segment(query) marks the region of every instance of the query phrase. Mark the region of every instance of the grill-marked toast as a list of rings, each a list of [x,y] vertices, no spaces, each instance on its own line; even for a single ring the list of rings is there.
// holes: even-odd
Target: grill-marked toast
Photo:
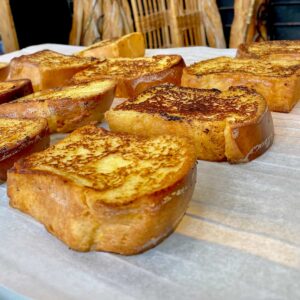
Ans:
[[[20,119],[16,119],[0,118],[0,180],[6,180],[7,174],[7,170],[10,169],[17,160],[29,155],[31,153],[43,150],[49,146],[50,140],[47,122],[45,119],[32,120]]]
[[[179,85],[181,80],[182,70],[185,64],[181,56],[175,55],[157,55],[152,57],[135,58],[135,59],[126,58],[108,59],[76,74],[73,78],[71,82],[76,83],[98,79],[109,78],[116,80],[117,84],[116,97],[132,97],[137,95],[149,87],[164,83],[171,83]]]
[[[12,80],[8,81],[0,82],[0,104],[14,100],[30,94],[34,92],[33,91],[32,85],[30,80],[26,79],[22,79],[18,80]]]
[[[0,62],[0,81],[2,81],[6,80],[7,76],[8,76],[9,68],[9,64]]]
[[[243,87],[232,87],[227,91],[222,92],[215,89],[207,90],[179,87],[167,84],[150,88],[135,98],[129,99],[106,113],[105,117],[111,130],[119,132],[126,132],[141,135],[149,135],[172,134],[188,137],[195,144],[198,159],[217,161],[227,160],[233,163],[246,162],[255,158],[265,152],[273,142],[273,124],[271,114],[264,98],[253,90]]]
[[[101,81],[95,81],[74,86],[70,86],[42,91],[23,97],[11,102],[0,105],[0,117],[21,118],[46,118],[51,132],[68,132],[86,124],[96,123],[102,120],[104,112],[109,109],[114,98],[115,82],[111,80],[103,80]]]
[[[291,60],[300,59],[300,41],[292,40],[282,40],[278,41],[271,41],[255,42],[248,44],[242,44],[238,47],[237,54],[237,58],[251,58],[274,59],[272,60],[282,59]]]
[[[135,32],[123,36],[119,38],[104,40],[94,44],[90,46],[79,52],[75,53],[75,55],[84,57],[109,58],[127,57],[130,58],[142,57],[145,53],[145,44],[143,34],[139,32]]]
[[[232,86],[236,86],[243,85],[254,89],[265,98],[271,111],[285,112],[289,112],[294,106],[300,98],[300,62],[294,61],[286,61],[280,60],[276,61],[251,59],[235,59],[228,57],[219,57],[217,58],[198,62],[184,69],[182,77],[182,86],[201,88],[215,88],[221,90],[225,90]]]
[[[73,249],[80,251],[99,250],[119,253],[128,255],[138,253],[153,247],[170,234],[183,216],[193,192],[196,177],[195,166],[195,148],[187,139],[173,136],[163,136],[147,138],[124,134],[117,134],[89,125],[76,130],[64,139],[48,149],[17,162],[8,174],[8,193],[10,200],[10,205],[32,216],[44,224],[48,231],[55,235]]]
[[[64,55],[50,50],[44,50],[35,53],[14,58],[10,61],[9,79],[22,79],[27,78],[31,80],[34,90],[35,91],[44,90],[50,88],[59,87],[64,86],[69,79],[76,73],[90,66],[95,63],[96,59]]]

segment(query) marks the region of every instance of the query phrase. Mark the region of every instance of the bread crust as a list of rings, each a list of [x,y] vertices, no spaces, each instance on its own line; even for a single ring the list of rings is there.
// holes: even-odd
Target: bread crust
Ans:
[[[171,234],[185,213],[188,204],[192,196],[196,180],[196,170],[194,152],[192,145],[190,145],[191,150],[190,155],[185,162],[186,166],[182,169],[180,174],[176,174],[179,179],[165,188],[141,195],[129,201],[111,203],[101,199],[101,191],[78,184],[52,172],[30,169],[26,164],[25,160],[19,160],[8,173],[8,195],[10,199],[10,205],[32,216],[43,224],[49,232],[53,234],[73,249],[79,251],[105,251],[129,255],[140,253],[155,246],[166,237]],[[169,182],[173,181],[169,178]]]
[[[15,141],[19,143],[17,143],[13,146],[5,147],[0,149],[0,180],[5,181],[7,178],[7,172],[13,165],[17,161],[35,152],[41,151],[49,147],[50,142],[50,138],[48,126],[46,120],[40,120],[40,122],[45,122],[42,128],[36,135],[32,136],[27,136],[27,138],[22,141]]]
[[[1,83],[0,81],[0,104],[7,102],[9,102],[27,95],[33,93],[33,90],[32,85],[30,80],[26,79],[22,79],[18,80],[12,80]]]
[[[96,43],[77,53],[75,55],[84,57],[109,58],[127,57],[130,58],[140,57],[144,56],[145,52],[145,44],[143,34],[139,32],[134,32],[121,37],[117,39],[106,40]]]
[[[49,50],[44,50],[35,53],[14,58],[10,61],[9,79],[22,79],[26,78],[31,80],[35,92],[38,91],[57,87],[61,87],[67,84],[71,77],[76,73],[94,64],[98,60],[65,55]]]
[[[105,118],[108,123],[111,130],[117,132],[123,132],[145,136],[168,134],[187,137],[194,142],[198,159],[213,161],[222,161],[226,160],[232,163],[238,163],[247,162],[262,154],[271,146],[274,136],[272,116],[264,100],[260,105],[256,115],[247,121],[234,122],[229,118],[218,120],[219,119],[204,120],[192,119],[181,117],[173,119],[167,117],[162,113],[141,112],[132,110],[123,110],[117,107],[105,113]]]
[[[300,98],[300,69],[290,76],[264,76],[251,74],[227,72],[213,73],[201,75],[198,76],[190,73],[186,67],[183,71],[181,86],[208,89],[215,88],[223,91],[232,86],[246,86],[255,90],[265,98],[271,111],[282,112],[290,112]]]
[[[67,98],[51,98],[51,94],[49,95],[49,99],[39,101],[37,96],[36,100],[5,103],[0,106],[0,116],[14,118],[46,118],[48,122],[49,128],[51,133],[56,132],[69,132],[77,128],[87,124],[95,124],[101,121],[104,116],[104,112],[108,110],[110,107],[114,97],[115,85],[112,81],[111,85],[103,91],[100,91],[98,95],[92,95],[88,97],[76,99]]]
[[[2,81],[6,80],[7,77],[9,72],[9,64],[0,62],[0,81]]]
[[[75,84],[90,80],[111,79],[115,80],[117,83],[116,93],[116,97],[125,98],[134,97],[145,90],[151,87],[164,83],[171,83],[176,85],[180,85],[183,68],[185,67],[185,63],[182,57],[177,55],[171,55],[177,57],[177,62],[167,67],[163,70],[154,72],[150,72],[147,74],[126,78],[128,77],[120,75],[116,76],[107,74],[96,73],[91,79],[85,78],[81,78],[79,73],[75,75],[71,81],[72,84]],[[160,59],[167,55],[157,55],[153,57]]]

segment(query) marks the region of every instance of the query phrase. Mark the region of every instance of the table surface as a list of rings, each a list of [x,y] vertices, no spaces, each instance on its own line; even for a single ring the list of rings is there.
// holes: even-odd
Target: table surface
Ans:
[[[46,231],[43,226],[30,217],[9,207],[5,184],[0,185],[0,287],[0,299],[23,299],[22,295],[35,299],[185,299],[189,297],[196,299],[300,299],[300,293],[300,103],[289,114],[273,113],[275,129],[275,142],[266,154],[249,163],[236,165],[198,161],[198,179],[193,197],[186,214],[175,233],[155,248],[140,255],[127,257],[100,252],[80,253],[70,250],[62,243]],[[223,55],[235,55],[235,49],[215,49],[203,47],[148,50],[147,55],[162,53],[180,53],[188,64],[198,60]],[[0,56],[0,61],[8,61],[15,56],[46,48],[69,54],[75,52],[79,47],[46,44],[27,48],[11,54]]]

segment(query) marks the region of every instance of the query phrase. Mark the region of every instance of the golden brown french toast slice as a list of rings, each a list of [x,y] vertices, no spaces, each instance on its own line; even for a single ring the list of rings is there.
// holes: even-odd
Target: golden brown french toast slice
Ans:
[[[248,44],[241,44],[238,48],[236,57],[240,58],[251,58],[274,59],[272,60],[282,59],[291,60],[300,59],[300,40],[280,40],[278,41],[269,41],[255,42]]]
[[[68,132],[83,125],[100,122],[102,119],[105,111],[109,109],[114,98],[115,82],[111,80],[104,80],[100,81],[95,81],[87,83],[42,91],[23,97],[11,102],[0,105],[0,117],[21,118],[46,118],[51,132]]]
[[[227,160],[232,163],[247,162],[262,154],[271,146],[274,134],[271,114],[264,98],[253,90],[243,87],[232,87],[228,90],[222,92],[215,89],[208,90],[180,87],[166,84],[148,89],[137,97],[128,100],[106,113],[105,117],[112,131],[151,136],[156,136],[162,134],[172,134],[187,137],[194,142],[198,159],[213,161],[220,161]]]
[[[90,66],[95,63],[96,59],[64,55],[50,50],[43,50],[35,53],[14,58],[10,61],[9,79],[22,79],[26,78],[31,80],[35,92],[46,89],[64,86],[69,79],[76,73]]]
[[[8,81],[0,82],[0,104],[14,100],[30,94],[34,92],[33,91],[32,85],[30,80],[26,79],[22,79],[18,80],[12,80]]]
[[[143,34],[139,32],[135,32],[123,36],[119,38],[111,39],[104,40],[96,43],[86,48],[79,52],[75,53],[75,55],[85,57],[108,58],[113,58],[126,57],[130,58],[143,57],[145,53],[145,44]]]
[[[80,251],[94,250],[114,252],[127,255],[141,252],[153,247],[170,234],[183,216],[193,192],[196,177],[195,166],[195,148],[187,139],[174,136],[163,136],[146,138],[125,134],[113,133],[90,125],[78,129],[56,144],[48,149],[17,162],[8,174],[8,193],[11,206],[25,212],[44,224],[47,229],[71,248]]]
[[[238,86],[242,85],[254,89],[265,98],[271,111],[284,112],[289,112],[294,106],[300,98],[300,62],[294,61],[280,60],[274,61],[270,60],[246,59],[236,59],[228,57],[219,57],[217,58],[198,62],[184,69],[181,82],[182,86],[208,89],[213,88],[221,90],[225,90],[232,86]]]
[[[31,120],[21,119],[0,118],[0,180],[4,181],[7,177],[7,170],[11,168],[16,161],[27,156],[32,153],[46,149],[49,145],[50,141],[47,121],[44,119]]]
[[[7,76],[8,76],[9,68],[9,64],[1,62],[0,63],[0,81],[2,81],[6,80]]]
[[[155,55],[157,56],[129,59],[131,58],[124,58],[108,59],[100,63],[94,65],[87,69],[77,73],[72,79],[72,83],[77,83],[99,79],[108,78],[116,80],[117,84],[116,97],[132,97],[137,95],[148,88],[163,83],[172,83],[178,85],[180,85],[182,70],[185,65],[183,58],[178,55]]]

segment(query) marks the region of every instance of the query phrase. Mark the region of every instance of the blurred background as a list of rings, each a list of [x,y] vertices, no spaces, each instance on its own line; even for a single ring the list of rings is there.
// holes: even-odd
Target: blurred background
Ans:
[[[253,41],[287,39],[300,39],[300,1],[294,0],[42,0],[0,0],[0,52],[11,52],[32,45],[46,43],[53,43],[79,45],[89,45],[101,40],[113,38],[135,31],[143,32],[146,42],[147,48],[158,48],[192,46],[199,45],[222,48],[228,47],[235,48],[241,43]]]

